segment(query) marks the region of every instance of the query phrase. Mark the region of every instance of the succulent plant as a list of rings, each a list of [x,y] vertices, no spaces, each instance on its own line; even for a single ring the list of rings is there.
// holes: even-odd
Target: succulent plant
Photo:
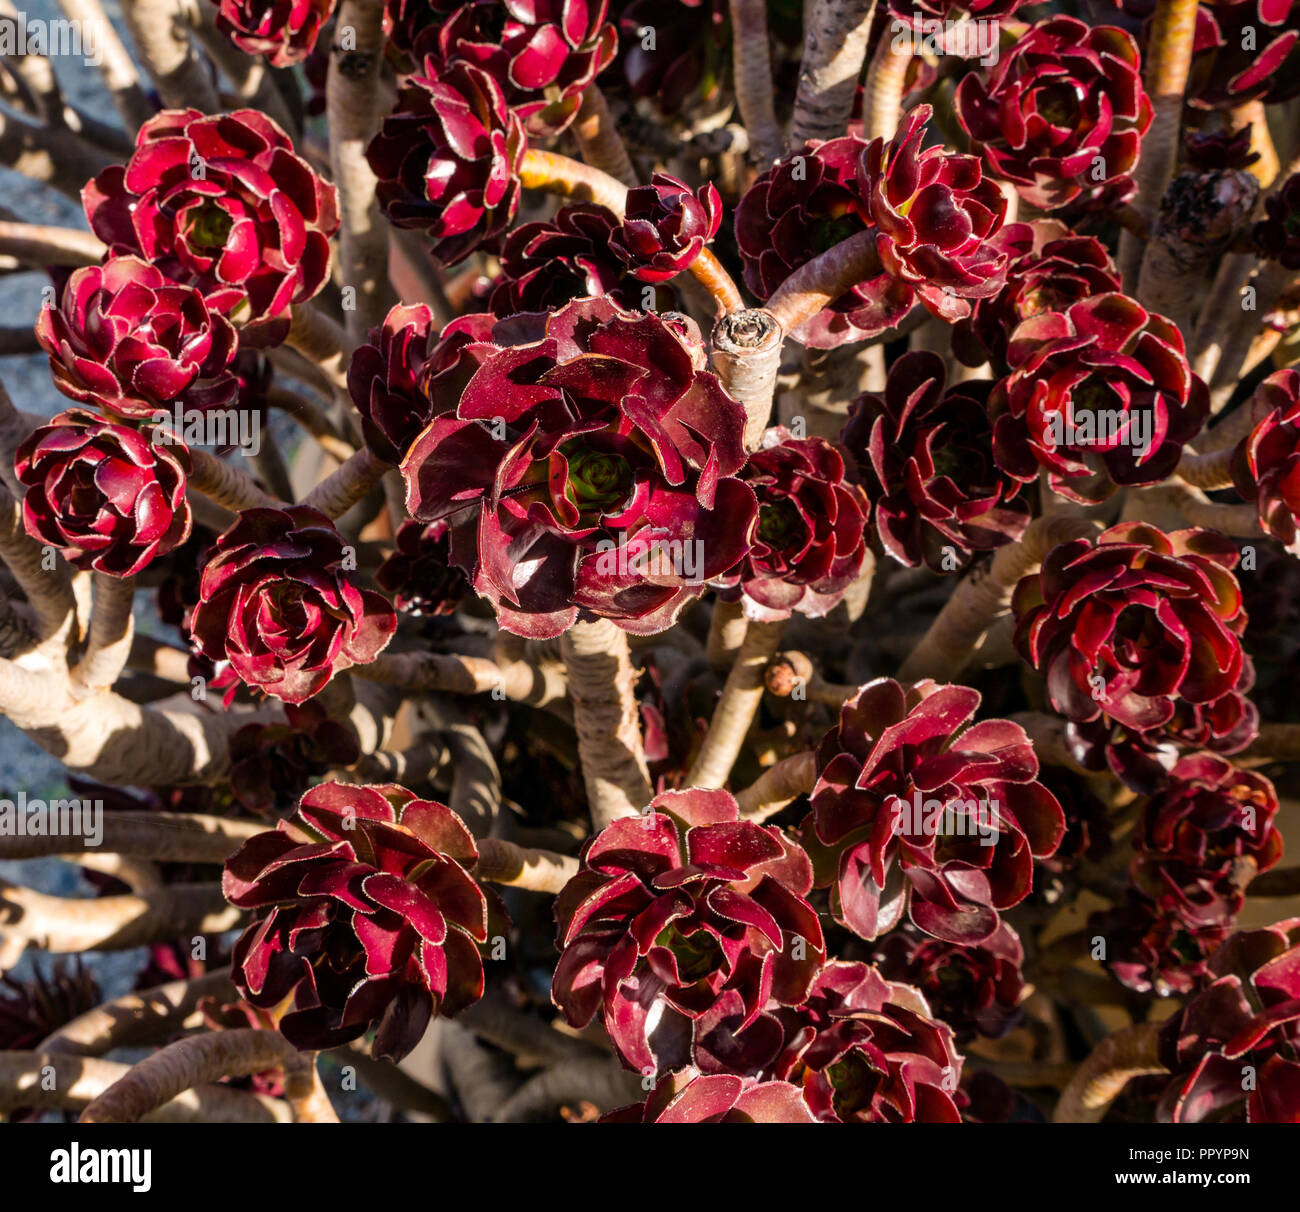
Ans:
[[[191,634],[202,652],[214,660],[226,660],[241,681],[288,703],[299,704],[319,693],[337,672],[357,663],[368,663],[386,646],[397,626],[393,610],[383,595],[356,586],[339,533],[327,517],[310,507],[294,506],[286,509],[258,508],[243,510],[235,524],[216,541],[203,568],[199,602],[191,615]]]
[[[50,423],[34,430],[18,449],[14,473],[28,490],[23,499],[23,520],[29,536],[61,548],[74,565],[117,577],[135,576],[155,559],[187,541],[193,516],[185,493],[190,458],[185,443],[112,423],[82,409],[60,412]]]
[[[300,1048],[321,1049],[348,1043],[375,1027],[374,1056],[398,1060],[413,1048],[433,1015],[452,1015],[478,999],[483,989],[483,969],[477,946],[487,938],[487,901],[466,868],[478,861],[474,840],[460,818],[442,803],[420,799],[399,785],[357,786],[328,781],[303,795],[293,829],[286,823],[245,843],[227,862],[222,887],[231,903],[257,913],[234,947],[233,972],[241,994],[253,1007],[272,1010],[292,996],[292,1006],[279,1018],[278,1029]]]
[[[242,109],[211,116],[192,110],[165,110],[140,127],[134,152],[126,164],[107,167],[83,190],[83,204],[92,229],[116,255],[133,254],[147,261],[174,282],[199,288],[211,309],[235,323],[245,343],[276,344],[287,334],[290,306],[311,300],[325,284],[330,264],[329,240],[339,228],[338,195],[294,150],[289,137],[269,118],[256,110]]]

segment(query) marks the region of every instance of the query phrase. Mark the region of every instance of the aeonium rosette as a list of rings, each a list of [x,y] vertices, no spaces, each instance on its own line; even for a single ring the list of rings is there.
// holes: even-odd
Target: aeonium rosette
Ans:
[[[585,90],[614,57],[617,47],[617,30],[606,20],[607,0],[472,0],[457,7],[439,26],[417,37],[413,53],[429,55],[425,70],[432,77],[459,60],[487,71],[500,87],[509,109],[523,119],[529,136],[553,136],[564,130],[576,117]]]
[[[1168,785],[1147,800],[1133,840],[1139,855],[1131,870],[1134,885],[1160,908],[1190,928],[1229,924],[1243,908],[1245,886],[1259,873],[1275,865],[1282,856],[1282,836],[1274,824],[1278,809],[1277,793],[1270,780],[1254,771],[1241,770],[1219,755],[1202,752],[1182,757],[1170,771]]]
[[[846,480],[844,458],[834,445],[819,437],[796,438],[779,426],[765,432],[762,448],[752,453],[742,475],[758,500],[758,516],[750,550],[739,567],[725,578],[724,596],[740,595],[747,617],[765,621],[787,619],[795,610],[810,617],[822,617],[835,607],[862,569],[868,553],[864,532],[867,508],[860,489]]]
[[[487,940],[487,901],[468,871],[479,857],[472,835],[452,809],[395,785],[355,786],[328,781],[304,793],[295,819],[250,839],[227,861],[222,888],[230,903],[257,913],[234,947],[233,976],[242,996],[254,1007],[273,1010],[293,996],[278,1025],[284,1037],[300,1048],[316,1050],[344,1045],[377,1026],[373,1054],[399,1060],[418,1043],[432,1015],[453,1015],[483,994],[483,966],[477,945]]]
[[[403,82],[395,105],[366,149],[366,158],[377,178],[376,197],[388,221],[398,228],[422,229],[433,242],[431,253],[445,265],[453,265],[503,234],[518,209],[521,190],[518,174],[526,144],[520,118],[507,105],[502,89],[490,73],[459,59],[443,68],[432,62]]]
[[[1255,502],[1261,527],[1268,534],[1280,540],[1293,555],[1300,555],[1300,444],[1300,373],[1293,369],[1283,369],[1267,377],[1244,408],[1252,408],[1259,419],[1250,432],[1237,446],[1232,455],[1232,478],[1237,491],[1246,500]]]
[[[1135,521],[1111,527],[1094,542],[1082,538],[1055,547],[1039,571],[1024,578],[1013,593],[1012,606],[1017,621],[1015,641],[1022,656],[1044,676],[1050,704],[1069,720],[1067,737],[1081,759],[1094,766],[1102,759],[1129,785],[1147,789],[1175,760],[1164,743],[1191,729],[1200,748],[1217,735],[1228,745],[1238,732],[1247,732],[1237,747],[1249,742],[1253,715],[1239,692],[1248,667],[1239,639],[1247,621],[1240,589],[1232,571],[1241,553],[1226,536],[1195,529],[1167,533]],[[1106,731],[1102,743],[1090,734],[1094,724]]]
[[[241,388],[233,369],[238,341],[232,327],[216,307],[210,307],[198,290],[171,281],[158,268],[133,256],[118,256],[99,266],[82,267],[70,273],[57,306],[43,307],[35,326],[36,337],[48,355],[54,385],[65,395],[119,417],[142,421],[182,406],[186,411],[204,411],[234,404]]]
[[[699,332],[686,317],[627,312],[605,298],[578,300],[549,315],[528,314],[497,322],[489,339],[464,346],[461,357],[476,367],[462,389],[459,380],[433,392],[436,414],[402,462],[409,510],[418,521],[448,520],[452,527],[452,558],[471,572],[475,590],[491,602],[504,628],[531,637],[555,637],[580,618],[608,618],[637,635],[658,632],[671,625],[683,605],[745,556],[757,507],[753,491],[735,476],[743,464],[743,409],[706,370]]]
[[[888,556],[909,567],[923,563],[937,571],[952,572],[969,561],[974,551],[988,550],[1019,539],[1029,522],[1029,507],[1021,493],[1021,484],[1002,470],[993,454],[993,433],[986,406],[992,383],[967,381],[945,389],[946,371],[942,357],[930,351],[905,353],[890,368],[883,393],[864,393],[854,403],[842,433],[842,443],[855,462],[858,479],[869,502],[868,532]]]
[[[1174,1076],[1159,1103],[1156,1116],[1160,1122],[1201,1122],[1300,1123],[1300,919],[1291,918],[1263,929],[1243,931],[1231,936],[1210,958],[1206,966],[1209,981],[1160,1030],[1159,1059]]]
[[[906,913],[917,927],[940,940],[975,945],[992,937],[1000,925],[999,911],[1019,903],[1031,892],[1034,859],[1050,857],[1064,833],[1064,815],[1054,796],[1038,780],[1038,761],[1029,738],[1018,724],[1001,718],[970,723],[981,701],[976,689],[924,680],[908,688],[884,677],[866,685],[842,707],[838,726],[826,735],[817,753],[817,776],[801,838],[817,866],[817,886],[831,886],[831,907],[838,920],[865,939],[873,939],[897,925]]]
[[[215,24],[238,48],[251,55],[263,54],[272,67],[287,67],[303,62],[314,49],[323,24],[329,19],[335,6],[335,0],[212,0],[218,7]]]
[[[1005,286],[996,295],[975,301],[971,315],[953,326],[953,351],[967,366],[978,367],[989,360],[998,373],[1005,373],[1008,339],[1021,322],[1044,312],[1061,312],[1082,299],[1120,289],[1121,282],[1107,249],[1096,237],[1072,234],[1067,226],[1054,218],[1007,224],[992,239],[991,244],[1008,252],[1009,260]]]
[[[995,1039],[1004,1036],[1020,1023],[1020,1000],[1029,994],[1021,971],[1024,955],[1020,938],[1005,920],[992,937],[977,945],[960,945],[931,938],[905,923],[880,940],[875,960],[883,975],[916,987],[925,997],[935,1017],[952,1027],[957,1042],[966,1043],[977,1035]]]
[[[615,254],[626,263],[632,276],[643,282],[654,283],[666,281],[687,269],[701,251],[717,234],[722,218],[722,203],[716,188],[709,182],[693,193],[685,183],[665,173],[654,173],[649,185],[638,186],[628,191],[622,223],[613,234],[610,245]]]
[[[890,322],[897,322],[917,300],[936,316],[951,323],[969,316],[973,300],[998,294],[1005,282],[1007,255],[989,240],[1001,229],[1008,203],[995,182],[982,174],[978,157],[954,154],[942,146],[923,147],[932,111],[930,105],[919,105],[903,118],[891,142],[877,137],[862,152],[858,167],[858,187],[872,225],[879,231],[875,250],[882,266],[894,283],[891,294],[906,305]]]
[[[1198,434],[1209,412],[1209,394],[1202,380],[1190,369],[1182,333],[1170,319],[1148,311],[1128,295],[1113,292],[1082,299],[1060,312],[1046,312],[1023,321],[1010,335],[1006,356],[1012,372],[999,386],[990,404],[995,420],[995,448],[1000,466],[1024,482],[1034,479],[1045,469],[1053,490],[1080,502],[1102,500],[1121,487],[1158,483],[1175,470],[1185,444]]]
[[[255,508],[242,511],[234,524],[214,544],[203,569],[199,600],[190,620],[191,633],[203,654],[214,660],[228,660],[235,674],[245,683],[289,703],[300,703],[320,692],[336,673],[355,664],[368,664],[386,646],[396,629],[396,615],[384,595],[357,587],[342,538],[328,517],[304,505],[282,509]]]
[[[820,1122],[877,1123],[959,1123],[962,1119],[954,1098],[964,1061],[955,1048],[952,1028],[934,1018],[926,1000],[914,986],[885,980],[877,969],[862,963],[831,961],[819,973],[803,1004],[775,1012],[785,1034],[779,1058],[770,1068],[773,1075],[800,1087],[809,1106]]]
[[[153,560],[185,542],[191,531],[191,510],[185,494],[190,452],[182,442],[166,442],[155,432],[141,432],[105,420],[85,410],[75,409],[59,413],[50,423],[34,430],[17,449],[15,469],[18,480],[28,489],[23,498],[23,519],[28,535],[60,548],[73,564],[111,576],[130,577],[141,571]]]
[[[1119,204],[1136,190],[1131,173],[1136,166],[1142,138],[1152,122],[1153,108],[1142,86],[1137,43],[1119,27],[1088,24],[1063,14],[1034,23],[986,73],[972,72],[962,80],[953,102],[961,123],[992,175],[1011,182],[1025,202],[1048,211],[1076,201]]]
[[[339,228],[337,192],[294,152],[290,138],[265,114],[245,109],[211,116],[192,110],[165,110],[140,127],[135,150],[126,164],[107,167],[83,190],[83,203],[91,227],[116,255],[135,253],[175,282],[198,287],[212,310],[226,316],[239,327],[244,343],[275,344],[287,334],[290,305],[306,302],[320,290],[329,275],[329,239]]]
[[[624,1063],[643,1072],[690,1063],[710,1072],[753,1072],[773,1056],[781,1034],[765,1011],[769,1006],[801,1003],[826,954],[818,915],[806,900],[813,876],[808,857],[776,828],[742,820],[735,800],[726,791],[693,789],[667,792],[655,799],[643,817],[617,820],[585,845],[581,869],[556,899],[561,954],[554,976],[552,996],[571,1025],[584,1026],[599,1011]]]

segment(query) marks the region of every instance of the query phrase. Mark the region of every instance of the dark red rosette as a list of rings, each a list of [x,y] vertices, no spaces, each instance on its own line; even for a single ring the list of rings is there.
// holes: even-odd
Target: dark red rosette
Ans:
[[[266,115],[248,108],[211,116],[192,110],[165,110],[141,126],[131,159],[103,170],[82,192],[89,225],[115,255],[132,254],[143,257],[174,282],[199,288],[212,311],[227,317],[239,328],[244,344],[275,345],[287,335],[290,305],[310,300],[327,281],[330,261],[329,239],[339,228],[337,193],[295,152],[288,136]]]
[[[193,520],[185,489],[191,460],[185,443],[165,438],[159,431],[140,432],[105,420],[85,410],[75,409],[60,413],[48,424],[34,429],[17,450],[15,473],[27,490],[23,499],[24,526],[31,537],[59,548],[77,566],[117,577],[132,577],[158,557],[187,541]]]
[[[343,540],[328,517],[303,505],[284,509],[258,508],[245,510],[214,545],[202,572],[199,603],[191,615],[191,633],[200,650],[213,660],[227,660],[241,681],[289,703],[300,704],[320,692],[336,673],[355,664],[369,664],[388,643],[396,628],[396,617],[388,601],[379,593],[358,588],[346,556]]]
[[[937,571],[952,572],[969,562],[973,552],[992,549],[1019,538],[1029,521],[1029,505],[1021,496],[1021,482],[1003,471],[994,457],[993,432],[986,408],[991,383],[968,380],[945,391],[946,372],[942,358],[928,350],[905,353],[890,369],[883,394],[867,393],[856,399],[841,439],[852,458],[870,506],[869,532],[886,554],[908,567],[924,563]]]
[[[219,7],[215,25],[240,49],[251,55],[264,55],[271,67],[288,67],[302,62],[313,52],[322,28],[333,13],[336,0],[212,0]]]
[[[813,618],[823,617],[841,601],[845,592],[861,572],[868,551],[865,539],[866,503],[859,488],[846,480],[844,458],[837,448],[823,438],[795,438],[782,427],[767,430],[761,449],[752,453],[741,477],[754,490],[758,503],[758,519],[750,549],[739,567],[722,582],[740,593],[747,616],[764,622],[789,618],[795,611]]]
[[[68,397],[122,418],[144,420],[176,410],[199,411],[233,406],[239,394],[239,382],[232,370],[238,342],[233,328],[216,308],[210,307],[198,290],[172,282],[157,268],[133,256],[111,257],[104,265],[79,268],[68,277],[58,306],[43,307],[35,326],[36,337],[48,355],[55,386]]]
[[[885,980],[876,969],[861,963],[831,961],[820,971],[806,1000],[797,1007],[776,1012],[786,1033],[782,1050],[772,1069],[774,1075],[801,1087],[809,1107],[821,1122],[884,1123],[961,1123],[955,1096],[963,1064],[950,1028],[933,1017],[924,997],[913,987]]]
[[[613,59],[618,45],[615,27],[606,21],[607,0],[472,0],[457,7],[440,25],[417,38],[414,51],[431,56],[424,69],[430,77],[461,61],[486,71],[499,86],[511,111],[523,119],[530,137],[554,136],[564,130],[576,116],[585,89]]]
[[[953,350],[965,364],[976,367],[990,361],[998,373],[1006,373],[1008,339],[1021,322],[1047,312],[1063,312],[1075,303],[1096,295],[1120,290],[1120,280],[1109,253],[1095,237],[1074,235],[1064,224],[1051,218],[1006,225],[990,240],[993,245],[1008,252],[1007,283],[997,295],[975,301],[971,315],[954,326]]]
[[[453,265],[501,236],[514,218],[522,191],[518,175],[526,143],[520,117],[508,108],[502,89],[490,73],[460,60],[441,68],[426,62],[425,70],[408,77],[398,92],[397,104],[367,148],[366,157],[377,178],[376,195],[387,219],[396,227],[423,230],[433,242],[431,253],[445,265]]]
[[[658,172],[652,175],[650,184],[629,189],[623,221],[613,233],[610,242],[613,252],[627,265],[632,276],[643,282],[658,283],[667,281],[686,270],[718,232],[722,217],[722,203],[716,188],[709,182],[695,192],[677,178]]]
[[[376,579],[382,589],[392,596],[398,610],[416,616],[432,616],[452,613],[459,602],[469,594],[470,588],[463,571],[450,561],[450,528],[444,520],[426,524],[406,520],[399,529],[393,552],[377,570]]]
[[[923,932],[953,944],[976,945],[992,937],[999,927],[999,911],[1019,903],[1031,892],[1034,859],[1051,857],[1065,829],[1061,805],[1038,780],[1038,759],[1021,726],[1000,718],[970,724],[981,700],[976,689],[924,680],[909,688],[884,677],[866,685],[841,710],[838,726],[825,737],[817,753],[817,779],[802,837],[817,866],[817,886],[830,886],[835,918],[865,939],[873,939],[895,927],[906,913]]]
[[[957,1043],[965,1043],[979,1035],[996,1040],[1015,1028],[1021,1020],[1020,1003],[1027,992],[1021,968],[1025,956],[1018,934],[1004,921],[993,936],[982,943],[968,947],[930,938],[906,924],[885,936],[878,944],[875,960],[884,977],[916,987],[924,996],[934,1015],[953,1029]]]
[[[774,1055],[780,1032],[764,1011],[768,1006],[801,1004],[825,955],[820,921],[806,899],[813,876],[807,856],[778,829],[743,821],[733,796],[723,790],[668,791],[655,799],[643,818],[618,819],[584,846],[581,869],[557,898],[555,909],[561,952],[552,987],[553,998],[570,1024],[583,1027],[599,1011],[625,1065],[643,1071],[694,1063],[708,1072],[754,1072]]]
[[[433,1015],[453,1015],[482,996],[484,971],[477,945],[487,940],[487,900],[468,871],[479,858],[472,836],[454,811],[395,785],[362,786],[327,782],[304,794],[296,818],[249,840],[227,862],[222,885],[228,901],[257,915],[235,944],[232,973],[241,994],[254,1008],[275,1009],[292,995],[294,1005],[279,1019],[279,1031],[299,1049],[318,1050],[341,1046],[377,1027],[373,1055],[399,1061],[417,1044]]]
[[[579,618],[608,618],[637,635],[655,633],[670,626],[684,604],[744,558],[757,506],[751,489],[734,477],[743,464],[743,410],[704,366],[703,344],[693,322],[681,316],[626,312],[606,298],[577,300],[551,315],[524,315],[497,323],[490,340],[467,345],[462,356],[474,372],[458,393],[438,394],[439,412],[416,441],[402,465],[411,516],[424,522],[446,519],[453,525],[452,560],[472,573],[473,588],[491,602],[504,628],[536,639],[557,636]]]
[[[1140,57],[1135,39],[1116,26],[1091,25],[1061,14],[1036,22],[986,72],[966,75],[956,91],[955,106],[960,121],[993,176],[1011,182],[1025,202],[1046,211],[1077,202],[1118,205],[1137,189],[1131,176],[1154,110],[1142,86]]]
[[[1209,980],[1161,1030],[1159,1052],[1162,1063],[1175,1075],[1156,1111],[1160,1122],[1203,1122],[1300,1123],[1300,919],[1291,918],[1266,928],[1235,933],[1206,964]]]
[[[1147,310],[1125,294],[1113,292],[1082,299],[1060,312],[1043,313],[1022,322],[1010,336],[1006,357],[1013,373],[997,389],[989,407],[995,417],[995,448],[999,465],[1026,483],[1046,468],[1053,490],[1079,502],[1104,499],[1120,487],[1158,483],[1177,467],[1184,445],[1198,434],[1209,413],[1209,394],[1203,382],[1190,368],[1182,334],[1171,320]]]
[[[1210,531],[1186,530],[1169,533],[1136,521],[1109,528],[1093,543],[1081,538],[1050,551],[1040,572],[1023,578],[1011,602],[1017,623],[1014,641],[1023,656],[1044,676],[1051,705],[1071,722],[1070,733],[1079,746],[1115,747],[1124,740],[1110,730],[1118,726],[1141,748],[1180,744],[1201,747],[1214,735],[1229,741],[1242,727],[1249,733],[1254,719],[1240,693],[1251,675],[1239,638],[1247,623],[1240,588],[1232,572],[1241,554],[1233,541]],[[1142,786],[1144,772],[1108,752],[1111,769],[1124,780]]]

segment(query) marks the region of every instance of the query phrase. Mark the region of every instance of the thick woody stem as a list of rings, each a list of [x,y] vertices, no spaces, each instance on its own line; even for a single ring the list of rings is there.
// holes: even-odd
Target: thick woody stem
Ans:
[[[524,188],[539,190],[579,201],[590,201],[604,206],[621,216],[625,211],[627,187],[615,177],[597,167],[577,161],[559,154],[530,147],[525,151],[520,168],[520,179]]]
[[[219,884],[173,884],[138,895],[118,895],[89,900],[49,896],[0,880],[0,943],[24,942],[51,952],[64,953],[95,950],[123,950],[185,935],[217,935],[236,926],[242,918],[242,912],[226,903]]]
[[[598,832],[617,819],[638,814],[650,801],[653,793],[643,749],[637,704],[633,691],[637,674],[631,663],[626,634],[605,618],[596,622],[574,624],[561,639],[577,734],[580,760],[594,829]]]
[[[687,786],[719,789],[726,783],[756,713],[764,691],[764,675],[767,665],[778,648],[784,629],[784,622],[763,623],[751,621],[736,659],[727,678],[704,740],[688,777]]]
[[[943,681],[956,679],[991,625],[1008,610],[1012,592],[1023,577],[1037,571],[1048,552],[1057,545],[1078,538],[1093,537],[1101,528],[1091,520],[1065,515],[1051,515],[1032,521],[1019,542],[1000,547],[989,564],[977,566],[960,582],[912,653],[906,658],[897,675],[900,681],[909,682],[931,677]]]
[[[168,862],[222,864],[247,840],[267,831],[262,822],[233,820],[211,816],[149,811],[118,811],[103,812],[99,832],[93,840],[84,834],[70,835],[0,835],[0,859],[13,860],[52,855],[69,855],[98,850]]]
[[[734,602],[718,600],[714,605],[710,620],[710,627],[707,640],[706,653],[709,666],[716,671],[724,672],[730,669],[743,642],[748,628],[748,621],[744,616],[742,603],[738,600]]]
[[[346,329],[310,303],[292,307],[290,331],[286,339],[286,345],[307,359],[335,389],[347,393],[347,368],[352,342]]]
[[[354,666],[350,671],[354,676],[411,691],[440,691],[463,694],[500,693],[505,699],[541,706],[564,697],[567,691],[564,673],[559,667],[549,665],[535,666],[521,660],[501,664],[482,658],[452,654],[417,652],[381,653],[373,662],[363,666]]]
[[[828,140],[845,135],[859,78],[866,58],[869,35],[875,10],[875,0],[815,0],[806,28],[804,50],[788,146],[794,152],[810,139]]]
[[[197,709],[187,699],[185,707],[136,704],[110,691],[80,698],[72,696],[67,676],[30,670],[7,660],[0,660],[0,712],[70,769],[83,771],[100,782],[117,785],[176,785],[217,780],[229,769],[229,737],[242,724],[280,717],[278,711],[214,713]]]
[[[575,858],[542,849],[523,847],[502,839],[484,838],[478,842],[479,860],[473,871],[477,878],[512,887],[551,894],[558,894],[579,869]]]
[[[90,232],[56,226],[30,224],[11,221],[0,221],[0,255],[11,256],[23,264],[37,268],[54,265],[76,267],[98,264],[107,251],[106,246]]]
[[[351,29],[350,50],[337,43],[331,47],[326,92],[331,168],[339,196],[341,220],[339,261],[344,288],[355,291],[354,307],[346,313],[347,331],[356,344],[364,340],[371,327],[379,325],[395,300],[388,276],[388,228],[380,214],[375,195],[376,179],[365,157],[365,148],[378,128],[379,74],[384,55],[383,0],[343,0],[338,12],[335,38],[345,29]]]
[[[426,782],[448,762],[451,753],[447,747],[433,742],[421,742],[409,748],[398,752],[383,750],[362,757],[350,770],[360,780],[373,783],[392,782],[408,786],[420,782]]]
[[[108,18],[99,0],[59,0],[61,8],[68,18],[95,30],[95,46],[100,52],[99,72],[127,131],[132,134],[153,115],[154,110],[140,85],[139,77],[133,60]]]
[[[494,830],[500,811],[502,792],[500,771],[490,748],[479,729],[469,724],[460,723],[448,728],[444,734],[450,752],[453,778],[449,805],[477,838],[487,838]]]
[[[246,1076],[276,1067],[283,1070],[286,1096],[298,1122],[337,1122],[316,1078],[314,1054],[300,1052],[275,1030],[233,1029],[203,1034],[176,1041],[134,1065],[130,1072],[87,1106],[78,1119],[83,1123],[134,1123],[153,1110],[194,1087],[229,1077]]]
[[[733,34],[734,84],[737,106],[750,140],[751,158],[760,171],[764,171],[784,153],[784,139],[776,118],[766,5],[763,0],[728,0]]]
[[[586,163],[608,174],[630,188],[638,184],[637,176],[601,90],[593,81],[583,93],[581,104],[572,128]]]
[[[166,107],[179,109],[194,108],[207,113],[219,113],[221,106],[217,93],[204,64],[192,49],[188,33],[188,23],[183,14],[184,0],[122,0],[122,12],[140,57]]]
[[[1253,345],[1260,331],[1262,317],[1272,308],[1293,274],[1277,262],[1264,262],[1253,267],[1254,272],[1239,288],[1230,302],[1225,301],[1225,312],[1206,335],[1206,347],[1196,366],[1198,374],[1205,365],[1204,376],[1211,387],[1211,411],[1218,411],[1230,398],[1242,376]]]
[[[877,231],[873,229],[850,237],[803,265],[787,278],[767,301],[766,309],[785,333],[799,339],[799,328],[855,285],[880,273],[880,264],[876,249]]]
[[[380,481],[391,466],[366,446],[356,451],[336,470],[308,494],[301,504],[319,510],[331,518],[337,518],[366,496]]]
[[[125,667],[132,643],[134,628],[133,612],[135,583],[134,577],[118,578],[95,572],[93,579],[94,596],[86,649],[81,659],[71,671],[73,693],[94,693],[111,687]]]
[[[638,1075],[612,1065],[603,1058],[568,1060],[546,1069],[529,1079],[494,1112],[492,1119],[496,1123],[553,1122],[558,1108],[581,1101],[590,1102],[603,1112],[625,1105],[644,1095]]]
[[[776,814],[801,795],[810,794],[816,782],[816,758],[813,752],[802,752],[780,760],[762,774],[752,785],[737,793],[736,797],[743,817],[760,822]]]
[[[747,451],[758,450],[770,419],[777,375],[779,371],[784,332],[771,313],[762,309],[747,309],[724,314],[713,330],[713,364],[726,390],[744,406],[746,416],[744,443]]]
[[[0,163],[37,182],[47,184],[78,203],[86,181],[117,160],[116,156],[63,126],[51,127],[5,113],[0,118]]]
[[[1260,538],[1264,534],[1259,522],[1257,507],[1253,504],[1225,504],[1208,501],[1200,490],[1178,480],[1171,480],[1147,490],[1145,495],[1154,500],[1165,502],[1177,510],[1185,522],[1190,526],[1216,530],[1233,537]]]
[[[327,454],[342,464],[355,452],[356,447],[344,437],[326,415],[313,401],[302,395],[284,388],[272,387],[267,394],[267,403],[290,416],[310,434]]]
[[[235,512],[258,507],[284,509],[287,503],[267,494],[243,471],[200,448],[191,447],[190,451],[191,469],[187,482],[188,486],[221,505]]]
[[[1194,454],[1185,450],[1176,469],[1176,474],[1189,484],[1204,491],[1214,491],[1232,486],[1231,466],[1235,445],[1202,454]]]
[[[39,637],[42,641],[61,635],[75,622],[77,609],[70,572],[60,556],[28,535],[23,524],[21,509],[5,489],[0,488],[0,559],[10,572],[33,610]]]
[[[911,52],[896,49],[887,29],[876,48],[867,73],[863,120],[863,136],[869,140],[879,137],[889,141],[896,134],[899,123],[906,76],[912,57]]]
[[[738,311],[744,308],[744,299],[734,281],[711,250],[703,248],[688,267],[688,271],[712,295],[718,315]]]
[[[14,1051],[0,1052],[0,1113],[24,1107],[42,1110],[81,1110],[131,1072],[131,1065],[89,1057],[79,1057],[42,1050],[38,1052]],[[209,1085],[187,1091],[142,1117],[145,1122],[186,1123],[265,1123],[292,1122],[289,1108],[280,1100],[235,1089],[224,1085]]]
[[[235,987],[226,971],[217,971],[195,978],[174,981],[146,990],[131,993],[104,1003],[72,1020],[44,1040],[41,1046],[44,1051],[80,1056],[101,1056],[117,1048],[159,1042],[178,1030],[204,997],[227,999],[235,996]]]
[[[1101,1120],[1111,1104],[1131,1079],[1140,1076],[1167,1073],[1167,1069],[1158,1059],[1159,1023],[1142,1023],[1118,1031],[1102,1040],[1079,1068],[1062,1093],[1053,1115],[1054,1123],[1095,1123]]]
[[[1192,57],[1198,0],[1158,0],[1148,36],[1143,85],[1154,109],[1152,123],[1142,141],[1142,153],[1136,171],[1138,190],[1134,203],[1138,210],[1154,216],[1173,174],[1177,158],[1184,98]],[[1131,289],[1137,277],[1145,245],[1126,230],[1121,237],[1119,266],[1123,280]]]

